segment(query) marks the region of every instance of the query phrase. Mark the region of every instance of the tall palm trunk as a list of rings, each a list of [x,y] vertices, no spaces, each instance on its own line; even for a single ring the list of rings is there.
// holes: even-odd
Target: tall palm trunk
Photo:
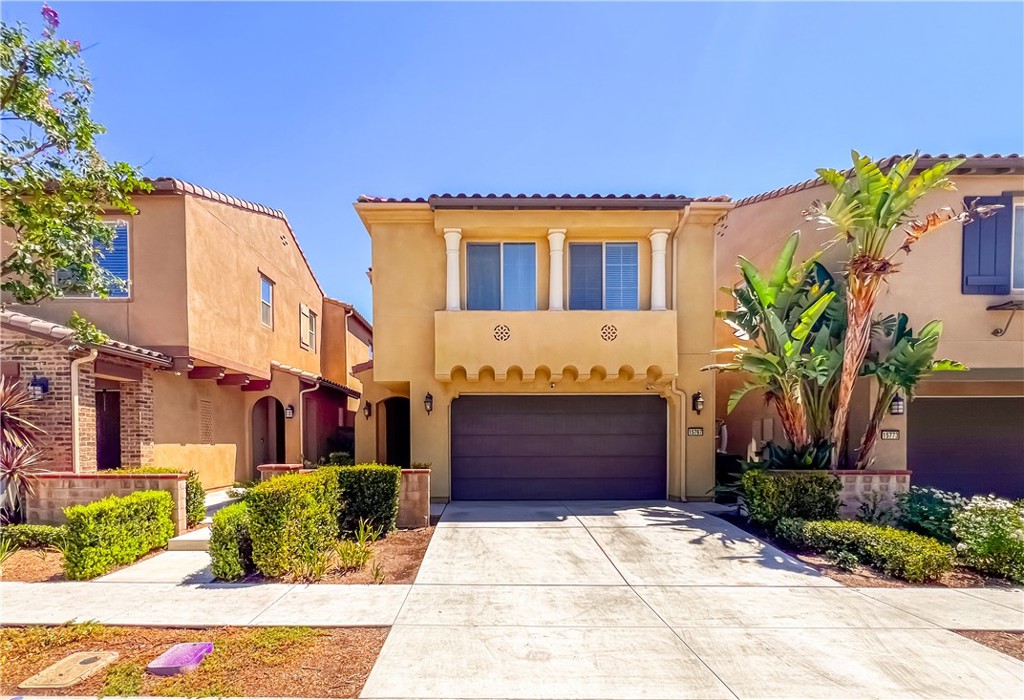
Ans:
[[[779,414],[783,429],[786,436],[797,450],[805,448],[810,442],[805,411],[803,404],[791,396],[782,396],[775,399],[776,409]]]
[[[874,449],[880,432],[880,427],[883,420],[888,411],[889,406],[898,391],[898,386],[888,386],[881,389],[858,450],[856,466],[857,469],[867,469],[872,461]]]

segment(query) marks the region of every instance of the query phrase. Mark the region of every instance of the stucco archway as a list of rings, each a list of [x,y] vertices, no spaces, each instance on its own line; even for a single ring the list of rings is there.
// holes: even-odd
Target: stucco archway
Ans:
[[[285,462],[285,436],[284,409],[280,401],[271,395],[260,398],[254,405],[251,414],[252,454],[252,467],[254,468],[262,464],[279,464]]]

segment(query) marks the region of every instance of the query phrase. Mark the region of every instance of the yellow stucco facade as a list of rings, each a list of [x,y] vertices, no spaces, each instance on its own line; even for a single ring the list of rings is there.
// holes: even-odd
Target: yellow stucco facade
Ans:
[[[437,208],[432,203],[360,202],[355,206],[371,237],[375,337],[372,368],[362,370],[363,404],[371,403],[370,416],[356,415],[356,460],[369,461],[386,458],[385,419],[389,397],[409,399],[409,460],[432,463],[431,498],[442,501],[451,498],[451,406],[458,397],[472,395],[610,396],[619,395],[654,395],[665,399],[668,443],[665,473],[669,498],[705,500],[714,483],[714,378],[699,369],[710,362],[714,339],[715,269],[715,223],[729,210],[729,203],[680,201],[670,206],[648,207],[559,208],[556,200],[547,208]],[[467,311],[466,245],[479,242],[532,242],[536,244],[536,311]],[[636,242],[638,251],[638,311],[578,311],[568,310],[569,246],[576,242]],[[561,247],[561,284],[552,283],[552,247]],[[691,395],[700,391],[709,407],[699,415],[691,409]],[[652,237],[664,243],[664,257],[652,256]],[[564,234],[564,244],[553,244],[551,234]],[[703,428],[701,435],[687,437],[687,428]],[[425,411],[424,400],[430,393],[433,412]],[[562,298],[553,300],[550,293],[557,288]],[[666,308],[652,310],[653,299]]]

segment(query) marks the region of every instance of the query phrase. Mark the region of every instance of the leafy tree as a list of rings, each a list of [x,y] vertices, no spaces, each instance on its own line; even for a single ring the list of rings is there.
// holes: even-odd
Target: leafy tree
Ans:
[[[122,283],[97,264],[105,250],[110,250],[115,232],[100,218],[106,209],[115,208],[130,214],[136,211],[129,200],[132,191],[149,191],[152,187],[141,179],[137,169],[123,162],[107,163],[97,149],[96,139],[106,130],[89,116],[93,90],[78,42],[56,37],[60,19],[54,9],[42,6],[43,27],[39,38],[31,38],[25,24],[0,23],[0,118],[4,127],[0,139],[0,223],[4,228],[4,242],[0,264],[0,289],[18,304],[34,304],[71,293],[104,296]]]

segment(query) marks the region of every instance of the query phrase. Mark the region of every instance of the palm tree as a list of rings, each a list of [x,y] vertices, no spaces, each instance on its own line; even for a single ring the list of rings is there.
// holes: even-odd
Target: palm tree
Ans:
[[[900,160],[885,173],[871,159],[852,151],[853,168],[845,173],[832,169],[818,169],[818,175],[837,192],[830,203],[815,202],[805,213],[806,219],[836,231],[834,241],[847,243],[849,256],[845,266],[847,317],[847,328],[832,433],[834,467],[845,458],[847,425],[853,388],[870,345],[872,319],[879,290],[890,275],[898,271],[899,262],[893,262],[898,255],[909,253],[913,245],[924,235],[950,221],[969,221],[975,214],[985,216],[991,213],[992,207],[969,208],[957,213],[947,207],[929,213],[921,220],[915,220],[912,209],[927,194],[937,189],[954,189],[947,175],[964,162],[959,158],[940,162],[912,176],[918,161],[918,153]],[[902,226],[904,235],[901,246],[890,251],[889,238]]]

